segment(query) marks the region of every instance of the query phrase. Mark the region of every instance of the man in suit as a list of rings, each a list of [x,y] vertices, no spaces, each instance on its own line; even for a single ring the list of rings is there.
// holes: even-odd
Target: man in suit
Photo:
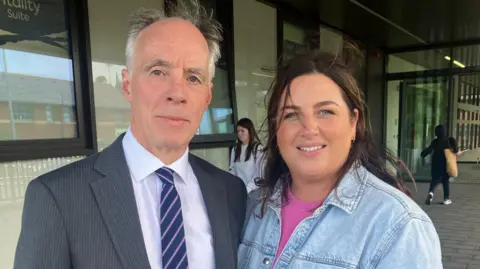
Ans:
[[[29,184],[26,195],[22,221],[22,229],[17,248],[14,268],[23,269],[41,268],[130,269],[157,268],[225,269],[236,268],[236,255],[245,216],[246,190],[241,180],[190,154],[188,147],[212,98],[212,80],[216,62],[220,56],[219,43],[221,39],[220,26],[195,2],[191,5],[179,4],[168,19],[161,11],[141,10],[132,16],[126,50],[127,67],[122,74],[122,91],[131,108],[131,125],[128,131],[102,152],[37,178]]]

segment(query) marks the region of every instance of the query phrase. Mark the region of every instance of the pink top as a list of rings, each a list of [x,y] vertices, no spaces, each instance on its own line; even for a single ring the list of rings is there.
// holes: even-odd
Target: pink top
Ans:
[[[274,263],[273,262],[272,269],[275,264],[278,258],[283,250],[289,239],[298,225],[302,220],[312,215],[315,209],[322,205],[323,201],[318,202],[305,202],[297,199],[292,193],[290,188],[288,188],[288,203],[284,198],[282,202],[281,213],[281,236],[280,241]]]

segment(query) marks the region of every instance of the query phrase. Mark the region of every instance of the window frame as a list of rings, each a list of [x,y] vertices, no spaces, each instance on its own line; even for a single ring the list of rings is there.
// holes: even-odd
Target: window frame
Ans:
[[[97,152],[94,103],[93,102],[93,86],[91,66],[90,41],[90,34],[88,20],[88,8],[86,0],[64,0],[66,28],[69,36],[69,53],[72,61],[74,93],[76,102],[75,109],[77,121],[77,129],[78,137],[74,138],[22,140],[0,141],[0,162],[60,157],[79,156],[86,156]]]
[[[233,27],[233,0],[215,0],[215,12],[216,18],[223,28],[223,41],[221,45],[221,58],[216,67],[227,71],[227,82],[229,99],[232,110],[233,124],[235,125],[238,120],[237,106],[235,90],[234,40]],[[195,135],[190,143],[189,148],[194,149],[209,148],[226,147],[235,144],[237,138],[234,127],[234,133],[219,133],[199,135]],[[176,2],[176,0],[164,0],[165,11],[168,13],[168,8],[171,4]]]

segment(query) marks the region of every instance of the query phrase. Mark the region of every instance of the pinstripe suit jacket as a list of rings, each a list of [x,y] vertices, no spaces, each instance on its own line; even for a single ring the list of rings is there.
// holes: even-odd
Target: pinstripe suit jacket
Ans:
[[[123,134],[110,147],[99,153],[44,175],[32,181],[27,188],[23,213],[21,233],[17,247],[14,265],[14,269],[66,269],[70,268],[101,269],[137,269],[150,268],[142,233],[131,180],[122,145]],[[241,180],[190,154],[189,160],[200,186],[205,202],[212,230],[216,269],[236,268],[237,251],[245,217],[246,195],[245,186]]]

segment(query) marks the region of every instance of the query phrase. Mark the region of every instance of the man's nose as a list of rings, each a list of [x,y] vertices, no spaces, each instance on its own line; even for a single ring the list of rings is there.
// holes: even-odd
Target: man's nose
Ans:
[[[183,74],[179,72],[172,72],[171,79],[171,81],[167,95],[167,101],[170,102],[177,103],[181,103],[185,104],[187,101],[186,83],[186,79],[184,79]]]

